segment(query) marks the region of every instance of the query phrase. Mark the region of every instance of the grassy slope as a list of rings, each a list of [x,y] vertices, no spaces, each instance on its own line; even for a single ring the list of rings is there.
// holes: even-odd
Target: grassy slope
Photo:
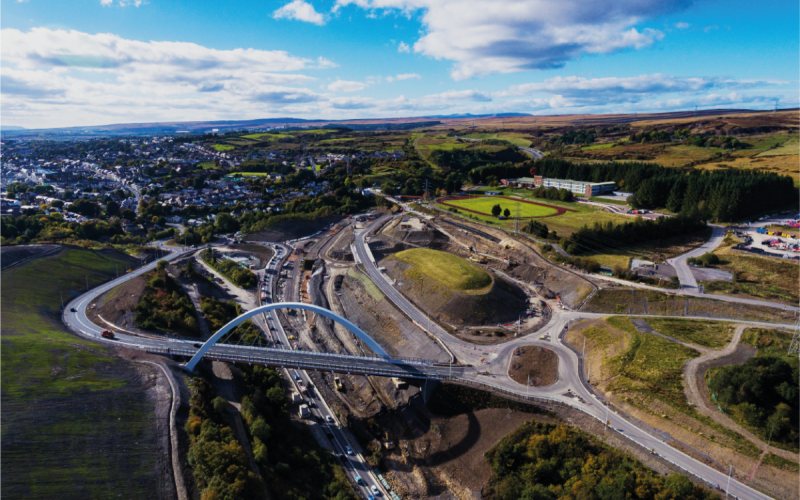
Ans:
[[[732,338],[734,327],[732,323],[676,319],[666,319],[648,318],[647,322],[653,330],[659,333],[690,343],[711,348],[721,348],[727,345]]]
[[[462,258],[444,252],[427,249],[411,249],[394,254],[391,258],[399,260],[412,266],[404,273],[415,280],[423,278],[432,279],[445,286],[463,293],[474,294],[487,293],[492,284],[492,277],[478,266]]]
[[[35,260],[2,272],[2,319],[3,325],[2,348],[2,495],[9,498],[109,498],[123,491],[126,498],[155,498],[162,486],[155,466],[160,459],[152,403],[147,400],[131,365],[113,359],[103,347],[68,333],[60,320],[60,291],[64,292],[65,300],[84,291],[87,276],[91,287],[115,276],[115,265],[124,270],[129,261],[102,253],[79,249],[67,249],[54,256]]]
[[[697,432],[697,424],[707,428],[702,431],[706,436],[717,434],[718,443],[750,456],[757,456],[759,451],[743,438],[696,412],[687,402],[684,391],[682,375],[683,364],[701,353],[657,336],[639,332],[627,317],[610,317],[597,327],[587,329],[582,332],[569,332],[567,340],[574,346],[581,347],[580,342],[585,334],[587,355],[602,365],[592,369],[594,383],[618,399],[660,419],[665,418],[662,412],[669,414],[665,417],[692,432]]]
[[[800,291],[797,284],[800,277],[800,266],[791,261],[760,256],[753,254],[733,250],[729,248],[740,240],[728,234],[722,244],[714,253],[719,256],[722,268],[735,273],[736,282],[713,282],[705,283],[706,290],[710,292],[716,292],[740,294],[766,299],[786,301],[790,303],[796,303],[800,298]]]

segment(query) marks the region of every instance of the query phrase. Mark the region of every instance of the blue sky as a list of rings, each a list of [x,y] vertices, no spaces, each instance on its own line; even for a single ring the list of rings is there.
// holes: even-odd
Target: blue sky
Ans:
[[[799,15],[797,1],[773,0],[754,9],[752,1],[726,0],[493,0],[311,0],[239,2],[139,0],[2,0],[1,94],[2,124],[37,128],[135,122],[236,119],[288,116],[307,118],[340,119],[431,115],[435,114],[515,112],[542,114],[641,112],[680,109],[737,108],[798,107]]]

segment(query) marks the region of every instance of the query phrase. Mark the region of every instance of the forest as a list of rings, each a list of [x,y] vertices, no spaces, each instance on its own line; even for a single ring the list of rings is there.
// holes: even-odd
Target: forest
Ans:
[[[604,225],[596,222],[592,228],[584,227],[573,233],[569,238],[565,249],[569,254],[603,253],[611,249],[627,246],[634,246],[639,243],[656,240],[688,235],[706,228],[706,224],[697,218],[684,215],[680,215],[673,217],[660,217],[656,220],[636,218],[629,222],[615,225],[609,221]]]
[[[134,322],[135,326],[148,330],[166,330],[189,336],[196,336],[199,332],[194,307],[191,301],[183,292],[179,284],[166,273],[167,261],[159,261],[156,270],[143,276],[148,283],[137,305]]]
[[[709,500],[720,498],[715,494],[694,485],[685,475],[675,474],[664,477],[646,467],[636,460],[597,441],[581,431],[565,426],[529,422],[521,426],[485,454],[493,473],[489,482],[490,492],[496,500]]]
[[[795,448],[798,440],[798,421],[800,417],[800,407],[798,403],[800,380],[800,370],[795,362],[793,367],[785,360],[775,356],[753,357],[742,365],[725,367],[720,368],[709,381],[709,388],[726,411],[736,420],[749,427],[761,429],[771,441],[791,444]]]

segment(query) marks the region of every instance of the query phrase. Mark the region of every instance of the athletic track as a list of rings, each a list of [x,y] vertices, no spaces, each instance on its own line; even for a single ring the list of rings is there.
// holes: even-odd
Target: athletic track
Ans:
[[[519,219],[547,218],[562,215],[567,212],[578,212],[577,210],[569,209],[561,207],[514,198],[503,196],[484,196],[482,197],[504,199],[513,202],[517,202],[530,204],[555,209],[557,213],[548,215],[529,217],[519,217]],[[446,202],[453,200],[454,201],[471,199],[475,199],[477,197],[463,196],[452,196],[436,201],[440,204],[480,215],[492,217],[492,213],[486,213],[461,207],[450,204]],[[517,219],[515,217],[508,217],[507,220]]]

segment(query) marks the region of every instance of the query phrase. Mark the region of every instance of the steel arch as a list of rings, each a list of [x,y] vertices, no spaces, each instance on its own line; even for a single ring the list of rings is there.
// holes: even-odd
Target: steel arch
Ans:
[[[345,327],[360,339],[369,347],[382,358],[391,359],[388,353],[374,340],[365,332],[345,318],[327,309],[311,304],[292,302],[280,302],[257,307],[237,317],[224,326],[205,342],[186,365],[187,369],[192,370],[210,348],[227,333],[241,323],[259,314],[279,309],[298,309],[311,311],[335,321]]]

